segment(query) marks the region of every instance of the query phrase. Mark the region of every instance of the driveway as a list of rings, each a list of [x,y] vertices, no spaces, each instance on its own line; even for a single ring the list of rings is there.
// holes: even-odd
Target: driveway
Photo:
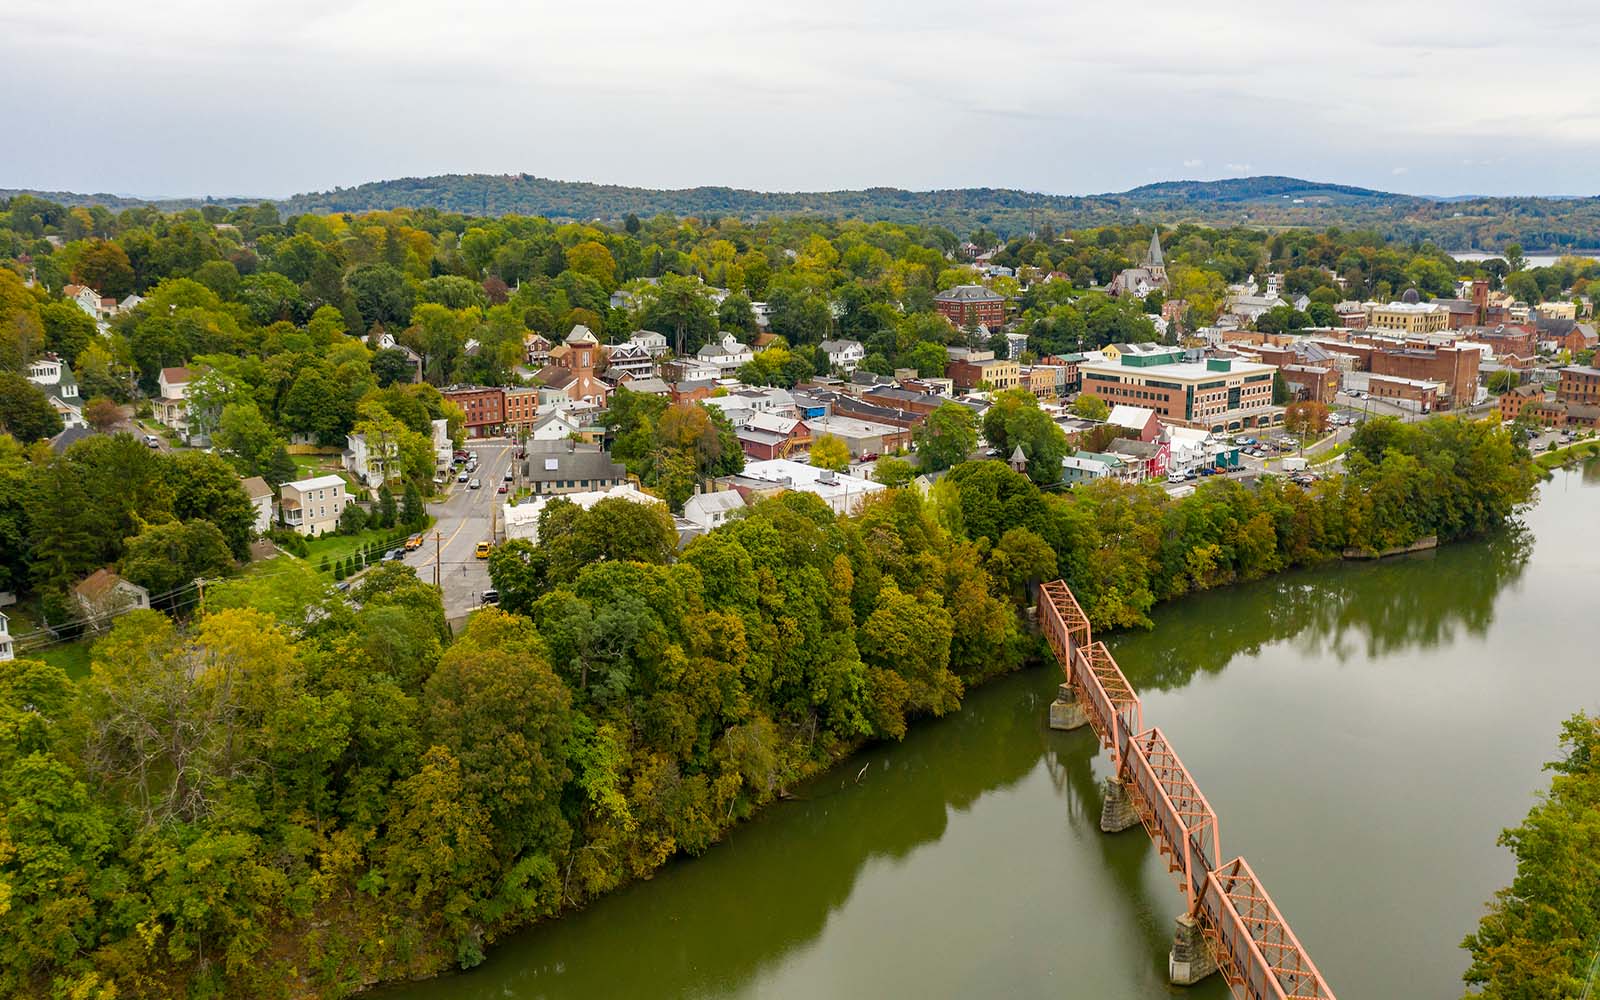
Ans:
[[[428,506],[436,521],[420,548],[407,554],[404,561],[426,582],[434,583],[437,570],[447,617],[455,618],[480,605],[482,592],[491,586],[487,571],[487,561],[476,558],[474,552],[479,541],[491,540],[491,522],[498,527],[498,506],[506,498],[496,492],[513,460],[516,445],[503,441],[470,442],[464,449],[478,456],[479,464],[475,474],[483,484],[479,490],[471,490],[452,476],[447,488],[451,492],[441,501]]]

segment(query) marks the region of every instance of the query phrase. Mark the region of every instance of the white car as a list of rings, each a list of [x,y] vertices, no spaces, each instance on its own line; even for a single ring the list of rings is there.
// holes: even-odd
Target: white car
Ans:
[[[481,487],[481,480],[476,477],[472,477],[468,483],[468,489],[476,490]]]

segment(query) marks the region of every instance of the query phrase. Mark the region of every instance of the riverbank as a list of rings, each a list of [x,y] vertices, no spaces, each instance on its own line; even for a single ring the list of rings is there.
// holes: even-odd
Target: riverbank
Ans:
[[[1513,870],[1495,835],[1521,818],[1554,750],[1554,733],[1593,678],[1564,645],[1570,621],[1582,621],[1600,553],[1600,490],[1561,472],[1519,529],[1441,548],[1429,559],[1339,562],[1165,602],[1153,611],[1157,628],[1106,634],[1107,645],[1225,819],[1223,854],[1245,853],[1340,996],[1390,996],[1397,981],[1419,1000],[1456,1000],[1467,958],[1458,946],[1485,902]],[[1057,995],[1133,1000],[1166,995],[1166,953],[1181,900],[1163,862],[1140,831],[1106,836],[1097,827],[1105,757],[1091,733],[1051,733],[1046,715],[1061,675],[1052,667],[1008,675],[971,690],[960,713],[917,723],[902,742],[876,743],[748,822],[715,849],[557,920],[507,937],[477,970],[377,991],[382,1000],[599,1000],[615,996],[747,997]],[[1192,1000],[1224,1000],[1227,988],[1213,978],[1183,993]]]

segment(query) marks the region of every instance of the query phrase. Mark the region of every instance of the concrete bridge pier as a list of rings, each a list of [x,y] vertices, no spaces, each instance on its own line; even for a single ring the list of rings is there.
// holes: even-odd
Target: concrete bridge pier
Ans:
[[[1074,730],[1087,724],[1088,718],[1084,708],[1078,699],[1075,689],[1070,683],[1064,683],[1059,686],[1057,699],[1051,703],[1049,713],[1049,725],[1052,730]]]
[[[1120,832],[1139,824],[1140,820],[1131,797],[1124,783],[1117,777],[1107,778],[1104,788],[1103,810],[1100,825],[1103,832],[1110,833]]]
[[[1182,914],[1177,918],[1174,942],[1169,955],[1169,981],[1175,985],[1186,986],[1193,985],[1219,970],[1215,958],[1197,920],[1189,914]]]

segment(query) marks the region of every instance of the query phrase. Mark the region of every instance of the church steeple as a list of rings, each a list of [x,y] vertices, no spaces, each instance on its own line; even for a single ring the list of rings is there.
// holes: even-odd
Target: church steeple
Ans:
[[[1158,230],[1153,230],[1150,244],[1146,259],[1145,266],[1151,269],[1164,269],[1164,256]]]

